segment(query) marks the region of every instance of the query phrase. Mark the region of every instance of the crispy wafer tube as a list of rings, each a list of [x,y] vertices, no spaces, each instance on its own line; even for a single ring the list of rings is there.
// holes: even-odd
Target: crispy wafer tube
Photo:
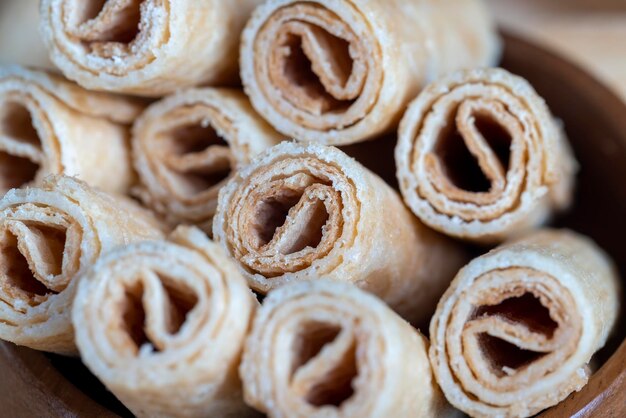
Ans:
[[[159,226],[151,215],[133,202],[121,197],[117,198],[91,188],[84,183],[68,177],[48,178],[40,188],[13,189],[0,200],[0,338],[18,344],[41,350],[65,354],[76,354],[70,312],[79,278],[101,255],[116,246],[139,240],[162,237]]]
[[[334,147],[284,142],[268,150],[253,163],[238,172],[220,192],[217,212],[213,224],[213,236],[238,263],[240,269],[252,288],[263,293],[289,282],[313,279],[323,275],[341,281],[351,282],[379,296],[405,318],[415,323],[428,318],[434,309],[437,300],[465,260],[464,255],[457,245],[422,225],[405,207],[397,193],[374,174]]]
[[[300,140],[332,145],[344,145],[373,138],[395,128],[408,102],[413,99],[425,84],[444,73],[461,68],[494,65],[499,51],[499,43],[488,13],[480,0],[374,0],[370,1],[330,0],[269,0],[255,10],[243,33],[240,55],[242,80],[253,105],[278,131]]]
[[[42,0],[40,8],[42,37],[50,52],[51,59],[67,77],[90,89],[109,91],[152,97],[158,97],[182,88],[203,84],[218,85],[237,82],[238,62],[237,49],[242,29],[254,8],[262,0],[80,0]]]
[[[244,340],[257,302],[245,281],[220,247],[213,243],[198,228],[180,227],[170,236],[170,241],[146,241],[119,248],[100,259],[81,281],[73,311],[73,320],[76,331],[76,341],[83,360],[93,373],[138,417],[230,417],[255,416],[255,412],[244,404],[238,370]]]
[[[430,85],[410,105],[400,125],[396,154],[397,174],[403,196],[407,204],[424,223],[448,235],[470,240],[489,243],[501,241],[512,235],[541,224],[556,211],[566,208],[571,202],[574,179],[577,165],[564,133],[544,102],[527,81],[502,69],[481,69],[454,73]]]
[[[204,88],[188,90],[172,95],[150,106],[133,127],[133,141],[134,162],[142,186],[137,190],[144,203],[164,215],[169,222],[175,224],[184,222],[197,224],[209,231],[217,203],[218,191],[232,175],[232,171],[250,162],[255,154],[280,142],[282,137],[255,113],[242,92],[237,90]]]
[[[129,151],[129,125],[143,108],[138,102],[102,93],[89,92],[56,76],[16,66],[0,66],[0,195],[12,188],[39,184],[49,174],[60,174],[77,177],[106,191],[125,193],[134,180]]]
[[[474,260],[461,270],[441,300],[430,326],[431,345],[429,355],[435,376],[449,402],[473,417],[527,417],[556,404],[585,385],[589,376],[588,364],[593,354],[603,346],[615,323],[619,309],[618,278],[611,262],[603,251],[587,238],[569,231],[544,230],[504,245]]]
[[[244,384],[245,401],[274,418],[285,417],[434,417],[447,416],[451,411],[435,383],[427,356],[428,340],[391,310],[379,299],[349,284],[321,279],[315,281],[290,284],[271,292],[255,318],[252,330],[246,342],[240,373]]]

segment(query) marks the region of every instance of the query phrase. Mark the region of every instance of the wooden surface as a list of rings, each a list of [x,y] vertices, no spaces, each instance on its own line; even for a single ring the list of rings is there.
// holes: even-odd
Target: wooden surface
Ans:
[[[562,120],[582,167],[579,179],[576,203],[570,213],[558,221],[558,225],[570,227],[592,237],[611,254],[620,269],[622,277],[626,277],[626,248],[623,238],[626,234],[626,188],[622,186],[626,177],[626,105],[609,90],[586,73],[556,56],[519,39],[508,37],[502,66],[527,78],[547,101],[554,114]],[[99,416],[104,417],[127,416],[128,412],[102,386],[85,368],[78,359],[70,359],[41,353],[0,342],[0,416],[16,418],[38,416],[57,417]],[[626,335],[626,323],[618,324],[616,334],[599,354],[597,362],[604,364],[583,390],[543,415],[547,418],[571,416],[584,417],[626,417],[625,393],[626,389],[626,345],[615,351]],[[393,163],[389,156],[387,164],[380,164],[380,158],[371,159],[372,155],[393,155],[376,151],[371,143],[364,148],[363,162],[380,172],[384,178],[392,178]],[[393,147],[393,140],[388,138],[381,143]]]
[[[487,0],[501,26],[563,54],[595,75],[612,88],[626,101],[626,0]]]
[[[56,366],[50,357],[30,349],[16,346],[10,343],[0,342],[0,416],[13,418],[30,417],[96,417],[108,418],[117,416],[106,408],[93,401],[90,396],[71,383],[67,379]],[[67,372],[78,372],[77,368],[68,368]]]
[[[487,0],[501,26],[528,39],[560,53],[594,75],[626,102],[626,0]],[[543,414],[543,418],[557,418],[570,416],[581,417],[626,417],[626,340],[614,355],[591,379],[588,385],[580,392],[572,394],[567,401]],[[622,113],[621,118],[626,119],[626,113]],[[621,109],[618,105],[617,118]],[[621,327],[626,326],[622,320]]]
[[[574,393],[564,402],[542,414],[540,418],[560,418],[564,417],[591,418],[620,418],[626,416],[626,340],[611,358],[590,380],[587,386],[580,392]]]
[[[509,37],[503,63],[504,67],[527,78],[545,99],[555,115],[562,120],[581,166],[577,187],[577,195],[574,210],[558,221],[558,225],[571,228],[590,236],[608,252],[617,263],[622,279],[626,278],[626,247],[622,236],[626,231],[626,188],[623,183],[626,178],[626,106],[623,101],[582,69],[564,62],[556,55],[537,48],[528,42]],[[626,325],[621,314],[612,339],[597,357],[597,361],[604,365],[592,376],[589,383],[579,392],[573,394],[560,404],[542,414],[542,418],[581,417],[621,418],[626,416]],[[624,291],[622,297],[623,312],[624,306]]]

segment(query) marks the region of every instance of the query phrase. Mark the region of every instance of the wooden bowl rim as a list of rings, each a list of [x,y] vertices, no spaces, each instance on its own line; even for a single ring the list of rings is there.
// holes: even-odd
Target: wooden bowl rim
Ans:
[[[540,414],[541,418],[560,418],[566,416],[576,417],[615,416],[626,416],[626,339],[624,339],[618,348],[611,356],[592,376],[587,384],[578,392],[574,392],[565,400]],[[613,125],[615,130],[624,133],[622,137],[626,140],[626,104],[611,88],[573,61],[549,47],[539,45],[521,35],[505,30],[501,32],[507,47],[529,52],[529,59],[540,61],[548,66],[559,66],[559,75],[586,90],[586,95],[593,97],[598,101],[603,103],[602,111]],[[626,287],[622,276],[622,288]],[[621,325],[619,317],[617,326]]]

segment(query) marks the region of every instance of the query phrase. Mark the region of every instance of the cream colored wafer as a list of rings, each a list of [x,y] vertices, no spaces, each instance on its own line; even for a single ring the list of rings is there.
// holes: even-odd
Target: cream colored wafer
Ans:
[[[271,292],[264,302],[255,319],[252,331],[247,340],[240,372],[244,383],[245,400],[272,418],[319,417],[333,418],[348,417],[387,418],[392,417],[414,417],[419,418],[452,416],[452,408],[446,403],[433,378],[427,355],[428,340],[391,310],[379,299],[351,285],[319,278],[315,281],[290,284]]]
[[[481,0],[375,0],[363,1],[341,0],[271,0],[256,8],[243,33],[240,55],[242,81],[254,107],[279,131],[298,140],[333,145],[345,145],[373,138],[395,128],[406,106],[427,83],[447,72],[460,68],[494,65],[499,54],[499,41],[486,8]]]
[[[205,88],[182,91],[166,98],[150,106],[134,126],[133,137],[134,164],[140,179],[139,195],[146,204],[160,213],[172,224],[191,223],[198,225],[210,232],[219,190],[238,168],[250,162],[256,154],[280,142],[282,137],[256,114],[241,91],[232,89],[217,89]]]
[[[15,187],[40,184],[45,177],[51,174],[74,176],[108,192],[126,193],[135,179],[130,160],[129,142],[129,126],[143,109],[143,105],[137,101],[103,93],[89,92],[57,76],[16,66],[0,66],[0,195]]]
[[[237,50],[241,31],[253,9],[262,0],[80,0],[42,0],[40,8],[42,36],[54,63],[66,76],[88,89],[110,91],[152,97],[157,97],[185,87],[237,82],[238,62]]]
[[[555,212],[567,208],[571,202],[577,164],[559,122],[553,117],[544,101],[527,81],[502,69],[478,69],[451,74],[430,85],[410,105],[400,125],[396,155],[397,175],[405,201],[415,214],[426,224],[448,235],[480,242],[496,242],[544,223]]]
[[[213,226],[213,236],[237,262],[241,271],[253,289],[263,293],[292,281],[314,280],[321,276],[353,283],[379,296],[405,318],[415,323],[428,319],[438,299],[466,258],[459,246],[427,228],[414,217],[403,204],[398,194],[377,176],[336,148],[319,145],[284,142],[266,151],[253,163],[238,172],[220,192],[218,207]]]
[[[160,226],[150,214],[133,202],[122,197],[114,197],[89,187],[84,183],[68,177],[54,177],[46,180],[41,188],[13,189],[0,200],[0,338],[18,344],[41,350],[65,354],[75,354],[74,334],[71,321],[71,309],[80,276],[101,256],[116,246],[147,239],[157,239],[162,236]]]
[[[198,228],[180,227],[172,233],[169,241],[148,241],[121,247],[100,259],[80,282],[73,314],[73,322],[76,329],[76,340],[82,359],[94,374],[138,417],[244,417],[258,415],[244,403],[238,369],[243,345],[257,301],[234,265],[217,245],[213,243]]]
[[[589,239],[569,231],[543,230],[502,246],[474,260],[461,270],[441,300],[430,326],[431,345],[429,354],[436,379],[450,403],[473,417],[528,417],[556,404],[585,385],[590,375],[588,364],[593,354],[604,345],[616,321],[619,310],[619,280],[613,265],[604,252]]]

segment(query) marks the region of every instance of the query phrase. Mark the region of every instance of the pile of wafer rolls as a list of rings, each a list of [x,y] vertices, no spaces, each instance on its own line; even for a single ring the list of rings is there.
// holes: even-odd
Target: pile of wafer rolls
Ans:
[[[574,231],[548,228],[550,220],[572,206],[578,163],[562,126],[529,81],[498,67],[502,41],[482,0],[85,0],[40,0],[39,6],[13,0],[0,4],[0,33],[19,32],[24,52],[0,39],[0,339],[37,350],[81,358],[87,368],[137,417],[440,417],[467,414],[473,417],[530,417],[581,389],[594,371],[589,362],[611,335],[620,307],[618,275],[611,259],[596,243]],[[385,165],[394,169],[395,181],[386,183],[375,171]],[[380,138],[392,138],[396,152],[382,151]],[[25,24],[6,18],[11,12]]]

